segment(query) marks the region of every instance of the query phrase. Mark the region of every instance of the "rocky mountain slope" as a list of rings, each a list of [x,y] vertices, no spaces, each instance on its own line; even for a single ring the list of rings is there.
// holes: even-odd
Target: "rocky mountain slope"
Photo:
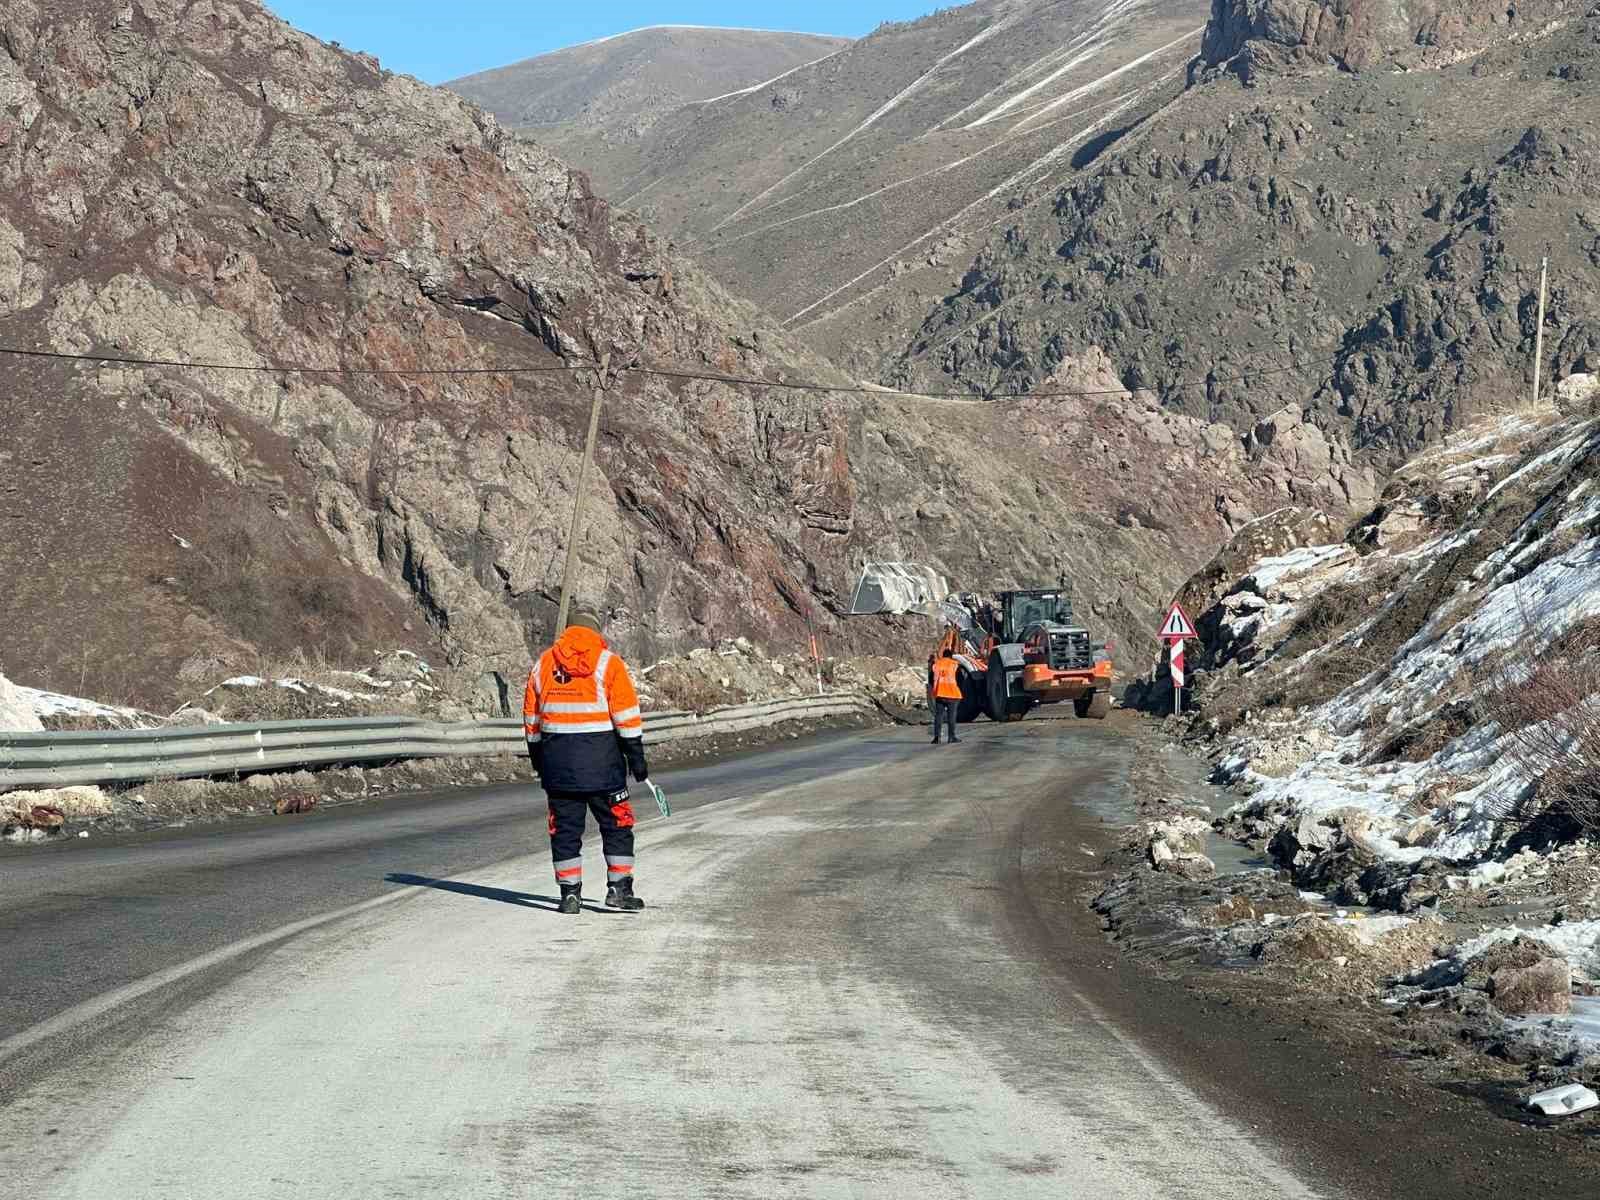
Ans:
[[[675,113],[629,147],[576,141],[570,153],[731,284],[854,375],[909,389],[1027,392],[1086,346],[1105,349],[1124,384],[1153,389],[1164,403],[1248,437],[1264,415],[1293,407],[1383,470],[1530,382],[1539,259],[1551,257],[1546,377],[1600,366],[1600,11],[1591,0],[1549,0],[1512,8],[1482,0],[1409,8],[1389,0],[1303,5],[1216,0],[1208,8],[1108,0],[1090,5],[988,0],[881,30],[830,59],[749,94]]]
[[[568,140],[590,136],[621,143],[644,134],[666,111],[756,86],[835,53],[850,42],[845,38],[799,33],[668,25],[645,28],[556,51],[453,81],[447,87],[484,107],[505,125],[523,128],[559,154]]]
[[[1371,477],[1292,413],[1255,444],[1122,391],[1103,360],[1088,352],[1057,365],[1060,386],[1106,394],[1069,404],[1044,398],[989,405],[733,385],[645,373],[640,367],[829,383],[843,378],[594,194],[585,178],[465,102],[293,31],[250,0],[0,1],[0,345],[51,355],[101,355],[208,364],[201,370],[56,357],[7,358],[0,399],[9,418],[0,448],[0,600],[8,614],[0,671],[26,686],[157,708],[218,662],[308,652],[370,663],[372,651],[411,646],[451,671],[514,680],[551,623],[596,359],[609,352],[612,368],[578,582],[579,602],[602,607],[622,648],[646,659],[743,634],[782,654],[815,622],[828,650],[924,644],[928,629],[840,618],[863,560],[929,561],[964,587],[1036,582],[1067,570],[1097,627],[1126,640],[1147,627],[1152,609],[1235,524],[1290,499],[1336,504],[1370,493]]]
[[[1025,390],[1086,341],[1104,347],[1128,382],[1154,389],[1167,403],[1246,432],[1261,414],[1291,403],[1380,464],[1395,465],[1407,454],[1527,387],[1530,381],[1540,258],[1552,260],[1545,379],[1600,364],[1600,10],[1589,0],[1508,7],[1474,0],[1410,10],[1386,0],[1344,5],[1245,4],[1216,0],[1200,57],[1190,66],[1191,87],[1101,157],[1092,172],[1021,213],[980,250],[959,286],[936,307],[887,372],[888,379]]]
[[[1527,407],[1475,422],[1403,465],[1371,512],[1345,527],[1292,507],[1246,527],[1184,590],[1202,632],[1188,737],[1213,763],[1214,777],[1245,794],[1215,825],[1288,874],[1246,872],[1184,899],[1189,940],[1298,966],[1302,981],[1383,999],[1422,1042],[1434,1017],[1449,1027],[1448,1036],[1513,1062],[1590,1062],[1597,1046],[1595,979],[1600,956],[1600,872],[1592,848],[1600,820],[1600,720],[1594,705],[1600,674],[1594,647],[1600,620],[1600,377],[1579,373],[1556,382],[1557,406]]]
[[[916,21],[886,25],[836,54],[757,89],[665,114],[642,139],[620,139],[604,131],[560,142],[561,153],[594,176],[600,188],[675,238],[735,291],[755,301],[847,369],[876,379],[882,357],[902,348],[932,305],[949,291],[989,232],[1007,224],[1012,207],[1074,176],[1140,118],[1179,91],[1207,19],[1204,0],[977,0]]]
[[[1594,723],[1588,689],[1571,690],[1572,672],[1591,678],[1593,631],[1600,614],[1600,503],[1596,497],[1600,378],[1576,374],[1558,385],[1564,408],[1524,409],[1476,423],[1413,459],[1394,475],[1375,509],[1347,527],[1333,527],[1290,507],[1246,528],[1183,592],[1203,634],[1194,682],[1201,712],[1193,733],[1207,744],[1223,778],[1243,784],[1254,796],[1232,816],[1231,831],[1272,843],[1305,886],[1347,886],[1349,903],[1367,904],[1374,889],[1348,877],[1385,860],[1412,868],[1434,859],[1423,875],[1465,869],[1528,844],[1577,830],[1600,816],[1591,791],[1561,793],[1555,785],[1564,761],[1594,771],[1586,730]],[[1333,848],[1341,822],[1352,827],[1350,854],[1320,857],[1314,852]],[[1415,886],[1444,886],[1431,876]]]

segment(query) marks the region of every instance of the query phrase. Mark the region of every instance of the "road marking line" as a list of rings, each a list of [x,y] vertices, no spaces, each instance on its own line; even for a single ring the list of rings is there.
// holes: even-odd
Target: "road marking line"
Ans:
[[[115,1009],[169,985],[258,949],[322,926],[434,890],[423,886],[410,886],[347,907],[296,922],[227,945],[199,957],[155,973],[74,1006],[0,1042],[0,1067],[38,1043],[68,1032]],[[803,780],[752,796],[737,795],[697,805],[665,828],[668,841],[698,828],[703,810],[725,807],[736,802],[757,803],[796,789],[816,785],[816,780]],[[882,767],[886,763],[871,763],[826,777],[830,783]],[[517,853],[481,869],[488,870],[526,856]],[[648,824],[667,823],[667,818],[652,818]]]
[[[267,932],[232,943],[199,957],[155,973],[81,1003],[0,1042],[0,1066],[40,1042],[68,1032],[83,1024],[159,989],[258,949],[318,927],[381,907],[429,890],[421,887],[410,887],[315,917],[291,923]]]

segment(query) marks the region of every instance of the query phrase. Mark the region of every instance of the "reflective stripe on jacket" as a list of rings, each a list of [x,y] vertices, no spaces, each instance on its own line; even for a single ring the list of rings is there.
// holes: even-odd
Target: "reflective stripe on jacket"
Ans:
[[[934,695],[936,699],[960,701],[962,695],[958,680],[958,664],[954,658],[942,658],[935,660],[932,670],[934,679]]]
[[[548,791],[582,793],[618,791],[626,787],[628,770],[640,781],[648,776],[642,742],[643,724],[638,695],[625,663],[608,648],[602,636],[590,630],[574,626],[540,657],[529,676],[524,703],[525,735],[536,756],[544,788]]]

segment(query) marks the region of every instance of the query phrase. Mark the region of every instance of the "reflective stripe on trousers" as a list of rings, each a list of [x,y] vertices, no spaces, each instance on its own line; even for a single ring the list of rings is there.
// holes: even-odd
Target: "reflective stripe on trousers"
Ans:
[[[634,870],[634,815],[625,790],[592,793],[549,793],[548,798],[552,855],[558,883],[579,884],[582,877],[582,842],[588,816],[592,813],[600,831],[608,878],[612,880],[632,875]]]
[[[565,884],[581,884],[582,872],[582,861],[580,857],[555,862],[554,866],[557,882]]]

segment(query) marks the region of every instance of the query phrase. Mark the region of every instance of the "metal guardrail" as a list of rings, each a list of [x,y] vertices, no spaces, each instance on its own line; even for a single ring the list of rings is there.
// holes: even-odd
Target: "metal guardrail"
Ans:
[[[39,733],[0,732],[0,790],[143,782],[153,779],[234,775],[429,757],[466,757],[524,753],[523,723],[518,718],[450,724],[395,717],[308,720],[128,731]],[[874,702],[858,692],[779,700],[715,710],[702,714],[683,712],[648,713],[645,717],[646,744],[664,744],[696,737],[739,733],[792,720],[819,719],[872,710]]]

